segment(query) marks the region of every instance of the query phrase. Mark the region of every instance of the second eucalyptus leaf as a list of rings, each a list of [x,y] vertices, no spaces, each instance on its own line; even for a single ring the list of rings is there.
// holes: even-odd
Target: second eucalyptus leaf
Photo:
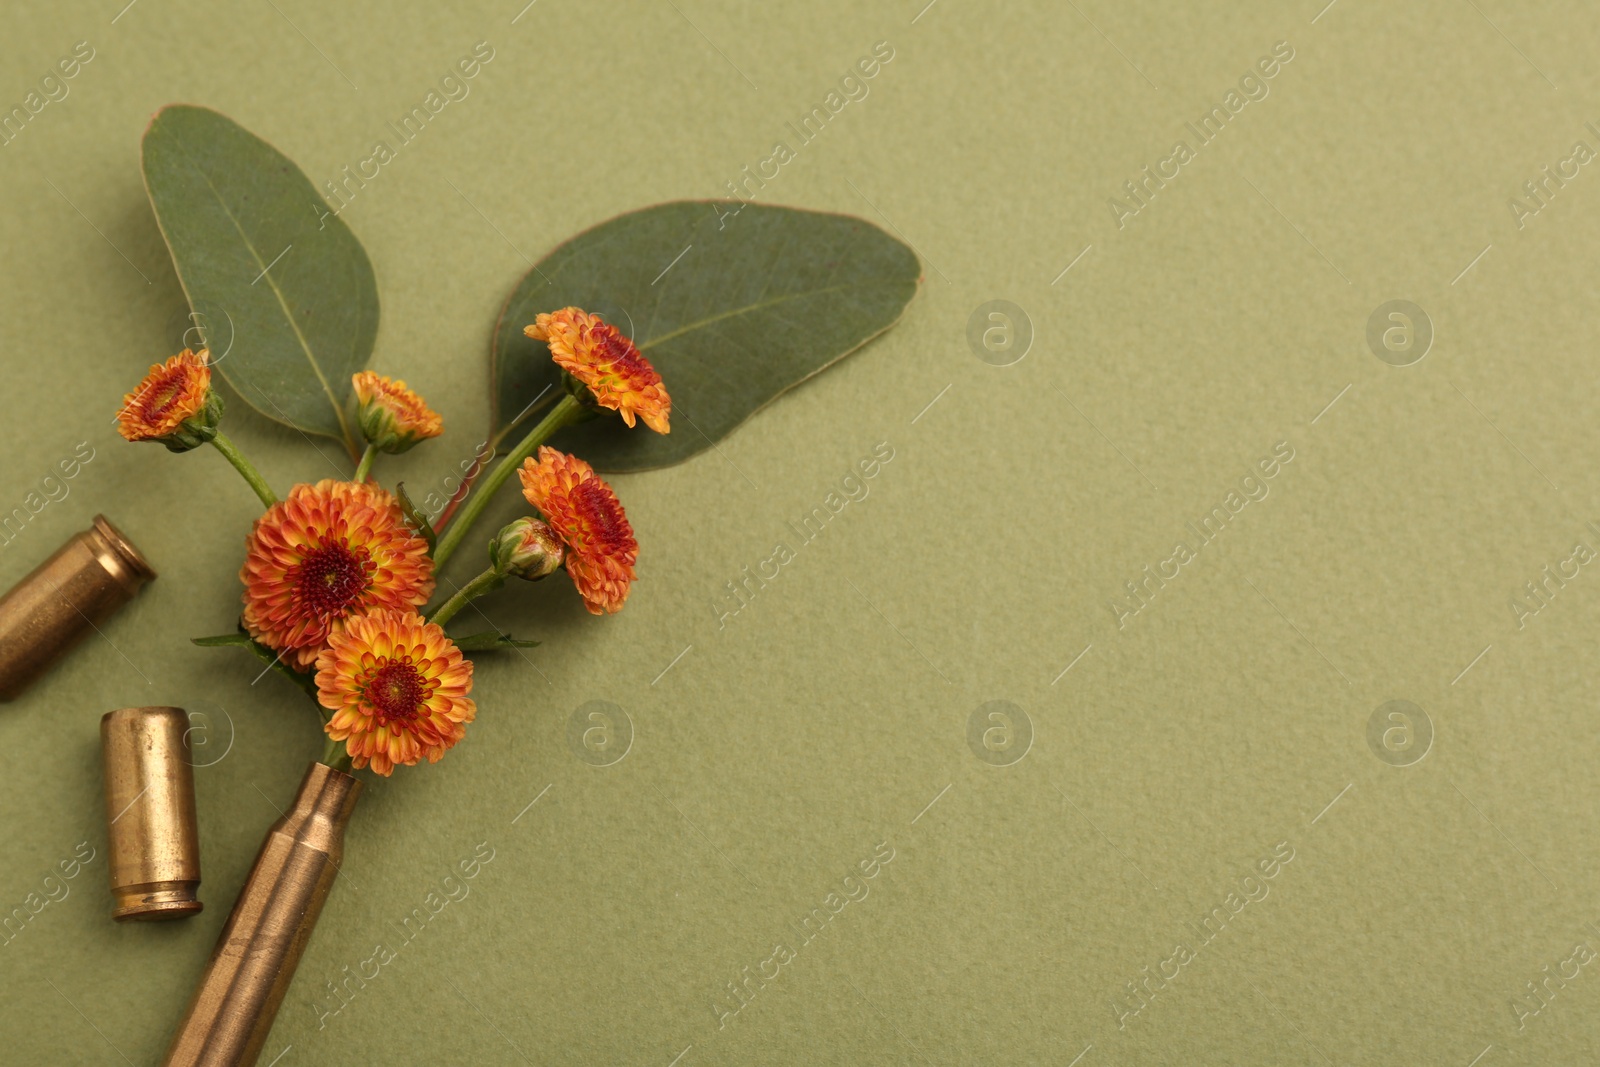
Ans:
[[[671,435],[662,436],[642,428],[630,431],[616,418],[597,419],[562,430],[552,442],[607,471],[637,471],[672,465],[712,446],[779,394],[817,373],[893,325],[916,292],[922,271],[915,253],[898,239],[860,218],[783,207],[722,201],[682,201],[626,213],[569,239],[541,260],[513,291],[496,326],[493,350],[494,440],[505,442],[560,395],[559,373],[544,343],[531,340],[522,331],[540,313],[574,305],[602,316],[630,337],[661,374],[673,401]]]

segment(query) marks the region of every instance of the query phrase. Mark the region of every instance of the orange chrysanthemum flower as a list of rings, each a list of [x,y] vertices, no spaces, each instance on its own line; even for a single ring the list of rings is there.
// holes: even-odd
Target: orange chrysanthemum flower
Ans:
[[[473,666],[439,627],[411,611],[383,611],[350,618],[317,657],[319,702],[333,713],[324,728],[331,739],[344,741],[355,768],[367,767],[386,777],[396,765],[414,766],[422,756],[435,763],[465,735],[465,725],[475,718],[475,703],[470,698]]]
[[[525,327],[524,334],[533,339],[547,342],[555,362],[590,390],[599,405],[618,412],[629,427],[634,426],[636,416],[658,433],[668,434],[671,401],[658,373],[629,339],[603,320],[574,306],[537,315],[535,324]]]
[[[247,557],[239,575],[245,585],[243,621],[250,635],[265,646],[282,652],[284,661],[299,670],[308,670],[329,638],[339,632],[348,617],[384,609],[406,609],[426,603],[434,588],[433,567],[426,542],[410,533],[395,497],[375,485],[324,479],[314,485],[301,483],[257,520],[247,540]]]
[[[530,456],[518,472],[527,501],[538,510],[566,550],[565,566],[591,614],[614,613],[622,609],[635,574],[638,546],[621,504],[610,486],[584,461],[543,445],[536,462]]]
[[[443,431],[441,416],[427,406],[419,395],[407,387],[404,381],[391,379],[364,369],[351,376],[357,402],[357,419],[365,439],[382,451],[390,453],[403,452],[421,440],[439,436]]]
[[[166,440],[179,433],[186,422],[207,414],[208,400],[211,396],[211,371],[208,361],[208,351],[203,349],[198,353],[186,349],[161,364],[152,365],[146,376],[134,391],[125,395],[117,420],[120,434],[129,441]]]

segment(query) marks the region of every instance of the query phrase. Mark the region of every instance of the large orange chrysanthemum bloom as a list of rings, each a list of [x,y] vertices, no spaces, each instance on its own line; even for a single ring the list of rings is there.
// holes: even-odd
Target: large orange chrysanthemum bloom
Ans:
[[[385,609],[406,609],[426,603],[434,588],[433,566],[426,542],[410,533],[395,497],[375,485],[324,479],[314,485],[301,483],[258,519],[247,541],[247,557],[239,575],[245,586],[243,621],[250,635],[265,646],[283,652],[283,660],[301,671],[314,665],[320,649],[350,616]]]
[[[355,768],[370,766],[374,772],[388,777],[395,765],[415,765],[422,756],[435,763],[465,735],[465,725],[475,718],[475,704],[470,698],[473,666],[437,625],[426,622],[413,611],[384,611],[350,618],[317,657],[319,702],[333,713],[324,728],[331,739],[344,741]]]
[[[527,501],[538,510],[566,550],[565,565],[591,614],[614,613],[622,609],[634,577],[638,546],[624,510],[612,489],[585,461],[542,445],[536,462],[530,456],[518,472]]]
[[[203,349],[198,353],[186,349],[161,364],[154,364],[135,390],[125,395],[117,418],[119,433],[129,441],[158,440],[173,437],[186,422],[205,412],[210,393],[211,371],[208,361],[208,351]]]
[[[365,439],[382,451],[390,453],[403,452],[421,440],[439,436],[443,431],[441,416],[428,407],[417,393],[407,387],[404,381],[392,379],[364,369],[352,376],[357,406],[357,420]]]
[[[524,334],[533,339],[547,342],[555,362],[590,390],[599,406],[617,411],[629,427],[634,426],[636,416],[658,433],[668,434],[671,401],[659,374],[629,339],[603,320],[574,306],[537,315],[535,324],[525,327]]]

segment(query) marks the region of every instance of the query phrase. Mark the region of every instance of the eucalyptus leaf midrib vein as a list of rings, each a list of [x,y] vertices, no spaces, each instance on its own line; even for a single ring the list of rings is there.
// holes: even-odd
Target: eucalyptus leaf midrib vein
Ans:
[[[839,285],[789,294],[770,300],[747,305],[696,321],[662,335],[638,344],[638,348],[643,351],[691,332],[730,318],[752,313],[794,300],[807,298],[837,291],[847,291],[859,286]]]
[[[203,169],[197,165],[180,138],[174,136],[174,142],[193,170],[205,183],[255,261],[262,269],[262,277],[267,281],[284,314],[308,364],[311,368],[330,403],[345,441],[350,442],[349,428],[343,410],[343,406],[333,391],[299,326],[280,288],[267,270],[267,265],[220,192]]]

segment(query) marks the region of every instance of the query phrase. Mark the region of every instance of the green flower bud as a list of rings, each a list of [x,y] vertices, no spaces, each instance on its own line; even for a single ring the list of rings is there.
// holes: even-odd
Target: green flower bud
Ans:
[[[208,390],[201,410],[181,423],[171,434],[159,439],[169,451],[181,453],[199,447],[212,441],[218,433],[224,405],[220,394],[214,390]]]
[[[532,517],[522,517],[504,527],[490,544],[490,558],[495,571],[502,576],[515,576],[531,581],[540,579],[552,573],[561,566],[565,552],[564,547],[546,524]]]
[[[397,381],[370,371],[361,371],[352,376],[355,417],[365,440],[382,452],[393,454],[402,453],[422,440],[435,437],[442,433],[442,421],[437,413],[430,409],[418,394],[408,388],[404,381]]]

